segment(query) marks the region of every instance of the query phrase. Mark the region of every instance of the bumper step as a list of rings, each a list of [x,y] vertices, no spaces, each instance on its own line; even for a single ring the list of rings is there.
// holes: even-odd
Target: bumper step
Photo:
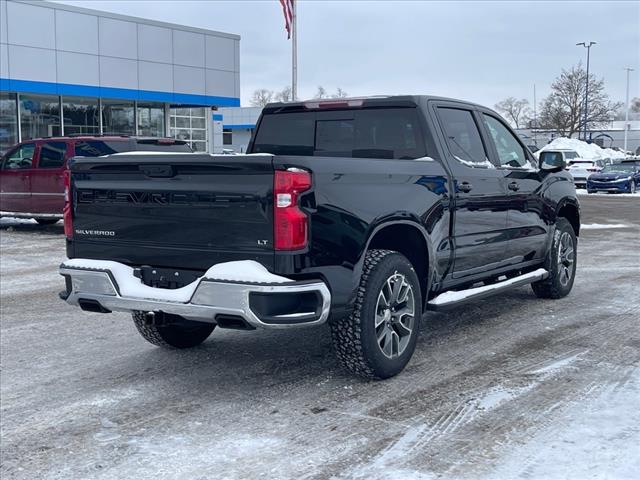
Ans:
[[[216,265],[192,283],[181,288],[172,290],[146,286],[135,276],[133,268],[118,262],[75,259],[63,263],[60,267],[60,274],[66,278],[67,290],[60,297],[68,303],[93,312],[127,311],[160,312],[178,315],[190,320],[213,323],[230,324],[229,318],[242,319],[250,328],[284,328],[325,323],[329,315],[331,298],[329,290],[325,283],[317,280],[297,281],[271,274],[261,265],[254,261],[230,262]],[[211,278],[212,274],[227,279]],[[245,272],[244,279],[237,272]],[[226,271],[235,273],[227,275]]]

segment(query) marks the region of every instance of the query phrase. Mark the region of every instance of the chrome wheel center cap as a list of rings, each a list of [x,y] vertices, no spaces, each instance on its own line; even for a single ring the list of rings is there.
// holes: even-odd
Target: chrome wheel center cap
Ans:
[[[388,323],[391,317],[391,310],[387,308],[387,309],[384,310],[383,317],[383,321]]]

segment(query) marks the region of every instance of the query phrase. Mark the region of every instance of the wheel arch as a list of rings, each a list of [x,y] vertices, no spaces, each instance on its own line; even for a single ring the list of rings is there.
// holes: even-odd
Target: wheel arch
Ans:
[[[433,252],[430,239],[425,229],[417,221],[407,220],[388,220],[375,226],[369,235],[356,271],[357,283],[359,281],[362,270],[362,262],[367,251],[371,249],[385,249],[397,251],[406,257],[412,264],[419,278],[423,303],[425,305],[430,287],[433,268]]]
[[[578,237],[580,232],[580,209],[577,200],[566,198],[558,204],[556,216],[558,218],[564,218],[568,220],[572,226],[576,237]]]

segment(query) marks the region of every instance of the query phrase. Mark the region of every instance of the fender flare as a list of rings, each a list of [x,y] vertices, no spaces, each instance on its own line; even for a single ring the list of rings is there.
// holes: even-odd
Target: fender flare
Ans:
[[[579,202],[577,198],[573,197],[564,197],[556,204],[554,223],[559,216],[559,213],[561,209],[567,206],[571,206],[575,208],[577,212],[578,218],[578,229],[575,236],[579,236],[580,228],[581,212]]]
[[[414,216],[410,215],[408,219],[407,216],[400,217],[385,218],[371,224],[367,235],[367,239],[357,261],[354,265],[353,270],[352,289],[349,303],[352,304],[359,285],[362,273],[365,255],[369,248],[371,242],[378,232],[386,228],[396,225],[408,225],[418,230],[423,237],[427,248],[427,270],[425,290],[427,294],[423,300],[423,304],[426,305],[427,298],[433,282],[433,277],[435,261],[434,249],[430,238],[426,230]]]

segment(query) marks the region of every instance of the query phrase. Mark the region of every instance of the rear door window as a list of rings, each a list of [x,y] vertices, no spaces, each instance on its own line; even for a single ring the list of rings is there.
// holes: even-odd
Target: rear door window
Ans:
[[[65,160],[67,145],[65,142],[45,142],[40,145],[40,151],[38,164],[38,168],[49,169],[63,167]]]
[[[440,118],[441,125],[449,149],[454,158],[464,165],[471,166],[480,166],[484,167],[491,166],[477,125],[470,110],[444,107],[438,107],[438,114]]]
[[[14,151],[7,154],[3,163],[2,169],[5,170],[28,169],[32,167],[32,164],[36,146],[35,143],[29,143],[20,146]]]
[[[267,153],[289,155],[322,156],[397,159],[415,159],[426,155],[424,143],[416,109],[412,108],[341,110],[333,112],[315,112],[268,114],[263,117],[257,132],[253,148],[253,153]]]

